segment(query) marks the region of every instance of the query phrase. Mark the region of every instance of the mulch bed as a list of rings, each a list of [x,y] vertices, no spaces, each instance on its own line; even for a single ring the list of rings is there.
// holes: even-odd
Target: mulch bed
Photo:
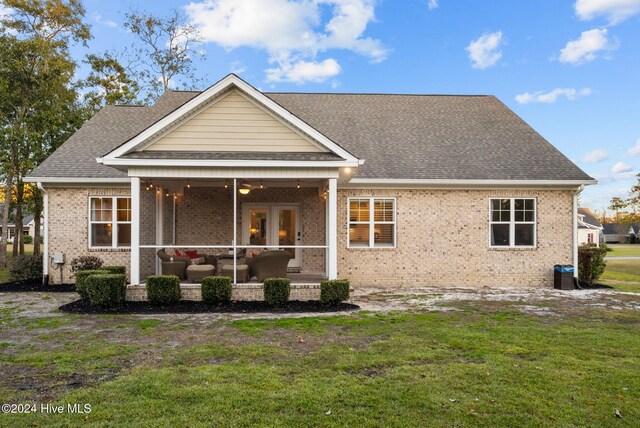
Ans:
[[[36,280],[13,282],[0,284],[0,292],[71,292],[75,292],[75,284],[43,285],[41,278]]]
[[[134,302],[128,301],[122,306],[118,308],[107,308],[92,306],[87,300],[81,299],[58,307],[63,312],[78,314],[140,314],[207,313],[311,313],[315,312],[326,313],[345,311],[353,311],[361,308],[357,305],[345,303],[335,306],[326,306],[318,301],[289,301],[284,306],[275,308],[262,301],[235,301],[225,305],[217,306],[198,301],[181,301],[177,304],[164,306],[152,305],[146,302]]]

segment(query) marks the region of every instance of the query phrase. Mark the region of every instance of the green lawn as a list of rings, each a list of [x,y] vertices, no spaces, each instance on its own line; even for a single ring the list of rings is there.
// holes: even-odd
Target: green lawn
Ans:
[[[619,244],[606,244],[614,251],[607,252],[607,256],[635,256],[640,257],[640,244],[629,245]]]
[[[5,269],[0,269],[0,283],[8,282],[9,280],[9,273],[7,268],[3,268]],[[33,254],[33,244],[25,244],[25,254],[29,255]],[[8,244],[7,247],[7,252],[9,255],[9,260],[11,257],[11,253],[13,248],[13,244]]]
[[[132,316],[64,316],[37,322],[31,317],[21,317],[18,308],[0,314],[0,339],[5,341],[0,369],[11,376],[0,376],[0,394],[5,402],[32,402],[39,393],[58,404],[89,403],[93,411],[84,415],[1,415],[0,425],[7,426],[270,426],[506,426],[636,426],[640,418],[640,311],[579,308],[570,314],[546,301],[558,315],[533,316],[520,311],[518,302],[455,303],[455,311],[418,313],[408,312],[379,314],[361,313],[349,316],[272,320],[215,321],[185,316],[151,322]],[[18,334],[23,344],[13,344]]]
[[[640,260],[607,260],[607,264],[606,269],[599,282],[609,285],[620,291],[625,291],[640,292]]]

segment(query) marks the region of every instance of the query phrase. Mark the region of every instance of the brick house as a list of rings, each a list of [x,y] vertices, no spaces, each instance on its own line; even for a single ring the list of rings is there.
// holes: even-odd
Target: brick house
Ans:
[[[144,278],[161,270],[156,251],[162,248],[194,248],[207,253],[282,247],[293,254],[288,269],[315,278],[348,277],[354,286],[399,287],[454,285],[485,286],[550,286],[553,264],[576,264],[577,220],[576,194],[583,186],[596,183],[495,97],[363,94],[262,93],[232,73],[203,92],[168,91],[151,106],[106,106],[27,177],[45,192],[45,272],[52,282],[70,280],[69,261],[78,255],[97,254],[109,264],[126,264],[132,286],[144,283]],[[66,264],[51,265],[50,256],[63,252]]]

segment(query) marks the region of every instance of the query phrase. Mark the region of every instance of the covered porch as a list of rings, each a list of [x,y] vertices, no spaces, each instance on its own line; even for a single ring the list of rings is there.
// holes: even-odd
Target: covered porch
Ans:
[[[230,171],[205,174],[202,170],[194,168],[162,173],[149,171],[131,178],[131,262],[130,282],[132,286],[144,284],[147,277],[163,273],[163,262],[158,255],[158,251],[191,250],[206,258],[206,263],[214,266],[213,274],[231,276],[235,289],[261,287],[260,272],[250,270],[247,278],[245,265],[252,264],[248,259],[267,251],[287,252],[290,257],[286,267],[286,276],[291,279],[292,287],[300,286],[304,289],[325,279],[335,279],[337,275],[336,227],[337,223],[337,181],[340,175],[338,169],[295,171],[256,171],[244,170],[241,177]],[[182,279],[182,290],[200,289],[198,285],[184,275]]]

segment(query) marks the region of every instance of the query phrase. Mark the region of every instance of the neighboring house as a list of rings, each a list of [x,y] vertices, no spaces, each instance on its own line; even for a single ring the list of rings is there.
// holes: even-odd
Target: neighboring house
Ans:
[[[126,264],[132,285],[159,271],[156,250],[165,247],[197,248],[202,252],[213,253],[231,250],[286,247],[294,256],[288,267],[311,276],[350,279],[354,287],[477,286],[549,286],[553,282],[553,265],[577,263],[577,192],[585,185],[596,183],[494,96],[470,96],[298,93],[263,93],[231,74],[203,92],[170,91],[161,96],[152,107],[106,106],[26,178],[38,184],[45,194],[45,271],[52,253],[64,252],[67,265],[73,257],[88,254],[99,256],[109,264]]]
[[[587,244],[594,244],[599,245],[600,241],[600,234],[603,229],[601,224],[588,208],[578,208],[578,245]]]
[[[603,224],[602,242],[607,243],[620,243],[637,242],[640,237],[640,223],[626,224],[616,223]]]
[[[23,218],[23,236],[29,236],[34,237],[36,228],[34,215],[28,215]],[[14,240],[15,232],[15,224],[9,223],[7,227],[8,233],[8,239],[10,242]],[[2,238],[2,227],[0,224],[0,241]],[[43,226],[41,221],[40,232],[42,236],[43,230]]]

